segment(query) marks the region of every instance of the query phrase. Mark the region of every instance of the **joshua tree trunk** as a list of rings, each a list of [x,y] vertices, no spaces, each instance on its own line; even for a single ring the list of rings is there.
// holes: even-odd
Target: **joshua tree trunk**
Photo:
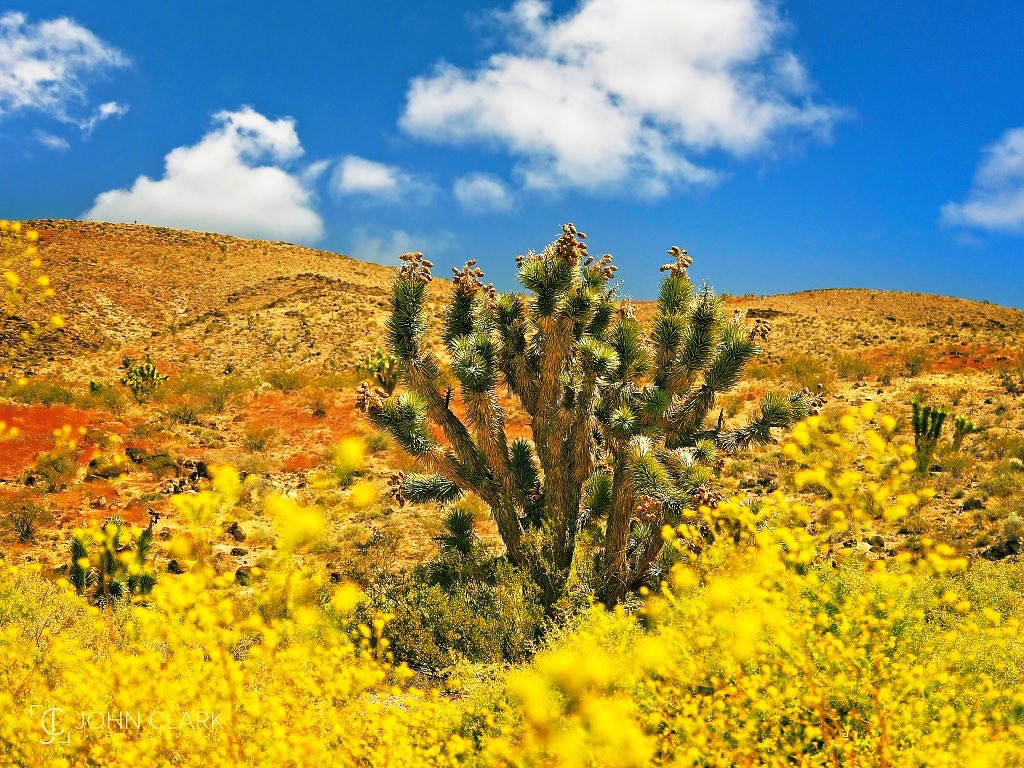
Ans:
[[[589,258],[583,234],[568,223],[557,241],[543,251],[517,258],[519,279],[531,298],[495,293],[473,261],[457,271],[443,334],[459,390],[460,416],[454,410],[450,391],[444,392],[442,364],[424,345],[426,326],[424,302],[432,264],[419,253],[406,254],[393,286],[389,336],[390,351],[397,357],[406,390],[388,399],[363,383],[358,400],[373,421],[430,471],[402,476],[396,486],[408,500],[448,503],[472,492],[489,506],[511,563],[530,573],[551,605],[563,594],[576,558],[598,556],[597,591],[607,605],[620,601],[627,591],[656,576],[662,549],[661,526],[675,522],[686,507],[715,502],[715,467],[721,454],[771,440],[771,429],[791,424],[808,413],[809,396],[768,394],[749,423],[730,430],[719,415],[715,426],[707,424],[718,395],[735,387],[747,362],[760,352],[757,341],[768,333],[763,320],[748,328],[740,316],[727,318],[722,302],[707,286],[696,292],[687,274],[691,261],[684,249],[670,249],[653,328],[648,336],[611,284],[615,270],[611,257]],[[528,416],[533,440],[508,439],[498,388],[505,388]],[[586,528],[602,552],[583,551],[577,535]],[[436,440],[429,425],[439,426],[445,440]]]

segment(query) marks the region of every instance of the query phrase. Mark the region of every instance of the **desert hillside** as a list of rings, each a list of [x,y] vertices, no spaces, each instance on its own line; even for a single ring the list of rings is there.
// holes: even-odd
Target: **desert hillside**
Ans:
[[[333,446],[346,436],[372,432],[354,411],[355,363],[383,346],[392,268],[288,244],[142,226],[39,219],[40,246],[67,328],[43,342],[40,356],[23,387],[9,383],[0,393],[0,418],[21,427],[21,436],[0,448],[0,497],[23,500],[39,491],[25,487],[40,454],[53,446],[52,430],[65,424],[88,430],[89,456],[113,433],[140,459],[132,473],[110,478],[91,477],[86,467],[44,497],[51,547],[18,546],[9,556],[40,557],[56,565],[63,557],[57,545],[70,528],[114,512],[143,523],[149,509],[166,514],[166,495],[187,464],[224,462],[260,475],[269,487],[296,491],[327,471]],[[1000,373],[1020,368],[1023,311],[971,301],[926,295],[863,290],[824,290],[777,296],[728,298],[727,307],[772,324],[764,355],[750,367],[748,380],[718,402],[726,419],[742,420],[766,389],[822,391],[830,408],[873,401],[906,423],[911,397],[921,397],[971,418],[983,431],[968,438],[972,454],[951,456],[935,477],[940,493],[921,528],[973,552],[998,544],[1000,520],[1015,511],[1016,486],[988,478],[1020,448],[1021,400],[1008,391]],[[335,552],[324,553],[325,568],[339,571],[352,547],[385,541],[400,554],[395,563],[418,561],[432,550],[439,515],[431,505],[396,506],[385,502],[337,518]],[[122,357],[143,358],[147,353],[169,380],[157,397],[146,403],[134,403],[120,383]],[[726,481],[737,487],[772,487],[776,463],[738,461]],[[411,466],[396,448],[381,441],[371,469],[384,500],[387,474]],[[429,284],[430,309],[438,324],[451,291],[451,281],[436,279]],[[525,433],[521,413],[509,402],[513,428]],[[259,559],[259,547],[231,559],[251,564]],[[654,302],[638,304],[641,320],[653,317]],[[497,542],[490,522],[478,521],[486,540]],[[223,555],[238,549],[225,542]]]
[[[368,432],[353,410],[356,362],[383,346],[392,268],[297,246],[149,226],[39,219],[40,246],[55,292],[55,309],[68,319],[65,331],[45,340],[27,387],[6,386],[0,410],[8,422],[25,426],[21,438],[0,446],[0,495],[23,497],[22,477],[62,423],[120,434],[137,451],[163,457],[175,468],[184,460],[233,463],[260,473],[275,487],[296,488],[327,466],[332,446],[345,435]],[[998,373],[1019,367],[1024,311],[961,299],[869,290],[827,290],[777,296],[728,298],[730,309],[770,322],[771,332],[746,382],[719,402],[726,418],[741,420],[767,388],[824,391],[829,407],[872,400],[903,420],[911,397],[921,396],[970,417],[986,430],[968,441],[978,441],[981,468],[1008,458],[1013,444],[989,450],[991,439],[1012,440],[1021,418],[1019,399],[1008,392]],[[113,508],[142,522],[146,509],[160,509],[162,472],[142,471],[123,478],[63,487],[46,499],[55,514],[52,535]],[[398,550],[412,562],[430,552],[438,514],[428,506],[407,508],[392,517],[392,505],[338,521],[341,551],[402,528]],[[938,532],[969,548],[989,546],[988,524],[960,511],[966,498],[986,494],[984,472],[963,457],[952,457],[957,476],[939,473],[940,496],[931,513],[942,525]],[[118,382],[122,357],[142,358],[147,353],[170,379],[160,396],[145,404],[132,402]],[[740,487],[770,484],[774,465],[739,462],[729,480]],[[373,461],[381,486],[390,470],[407,468],[408,460],[389,447]],[[453,284],[436,279],[429,285],[430,310],[437,325]],[[638,303],[641,320],[653,316],[654,302]],[[996,518],[1010,514],[1012,505],[997,503]],[[423,525],[409,525],[409,515],[420,518]],[[481,519],[484,536],[495,532]]]

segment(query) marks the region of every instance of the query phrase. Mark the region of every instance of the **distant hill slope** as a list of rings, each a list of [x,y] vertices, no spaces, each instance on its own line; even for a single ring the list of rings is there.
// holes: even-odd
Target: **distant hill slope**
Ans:
[[[308,365],[328,369],[347,366],[379,345],[386,316],[388,287],[395,270],[323,251],[288,244],[146,226],[60,220],[38,220],[27,223],[41,232],[40,249],[57,295],[55,309],[67,318],[67,331],[47,351],[56,363],[110,351],[146,349],[166,360],[177,358],[203,367]],[[440,298],[445,292],[440,285],[433,289]]]
[[[148,350],[165,363],[220,368],[229,363],[242,369],[303,366],[322,371],[346,368],[381,344],[388,306],[387,293],[394,268],[362,262],[334,253],[287,244],[146,226],[60,220],[36,220],[28,223],[40,231],[42,254],[57,293],[57,310],[68,318],[67,333],[47,350],[52,363],[63,364]],[[836,289],[754,298],[732,298],[728,305],[771,320],[775,330],[768,351],[771,357],[799,352],[822,354],[835,349],[888,349],[917,343],[1014,346],[1024,327],[1024,311],[971,301],[929,295],[867,290]],[[432,311],[439,318],[446,303],[450,282],[438,279],[431,285]],[[639,304],[641,316],[650,317],[656,308],[651,301]]]

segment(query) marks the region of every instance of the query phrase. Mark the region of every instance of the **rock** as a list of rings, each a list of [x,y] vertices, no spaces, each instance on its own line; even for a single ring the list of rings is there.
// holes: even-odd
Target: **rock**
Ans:
[[[981,557],[991,561],[996,561],[1020,554],[1024,547],[1020,539],[1014,538],[1009,538],[1001,543],[993,546],[982,552]]]
[[[172,538],[172,534],[169,528],[165,527],[160,530],[158,535],[161,540],[164,541],[170,540]]]
[[[243,566],[238,568],[235,573],[235,582],[242,586],[248,586],[251,581],[251,569]]]
[[[185,572],[181,565],[179,564],[177,560],[173,559],[168,562],[167,571],[172,574],[181,574]]]
[[[341,573],[337,571],[332,571],[329,576],[331,583],[339,583],[342,581],[342,577]]]
[[[975,499],[967,499],[962,506],[962,511],[968,511],[981,510],[986,508],[985,504],[979,499],[973,498]]]
[[[866,540],[873,550],[880,550],[884,549],[885,545],[884,538],[880,535],[876,534],[870,537]]]
[[[245,557],[248,553],[248,549],[241,547],[235,547],[230,550],[230,555],[238,557]]]
[[[236,542],[243,542],[246,538],[246,534],[237,521],[233,521],[226,530],[226,533],[230,535]]]

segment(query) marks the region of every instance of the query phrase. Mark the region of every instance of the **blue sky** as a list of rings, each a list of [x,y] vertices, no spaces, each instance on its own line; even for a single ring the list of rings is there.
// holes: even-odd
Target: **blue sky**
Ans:
[[[1024,307],[1024,3],[767,1],[761,0],[586,0],[582,2],[428,3],[125,3],[24,2],[0,8],[0,213],[9,218],[89,216],[293,240],[392,264],[403,250],[423,250],[442,268],[476,257],[500,289],[514,287],[514,255],[548,243],[567,219],[589,233],[592,251],[615,253],[628,295],[653,297],[665,249],[679,243],[695,257],[694,273],[724,292],[772,293],[823,287],[873,287],[958,295]]]

